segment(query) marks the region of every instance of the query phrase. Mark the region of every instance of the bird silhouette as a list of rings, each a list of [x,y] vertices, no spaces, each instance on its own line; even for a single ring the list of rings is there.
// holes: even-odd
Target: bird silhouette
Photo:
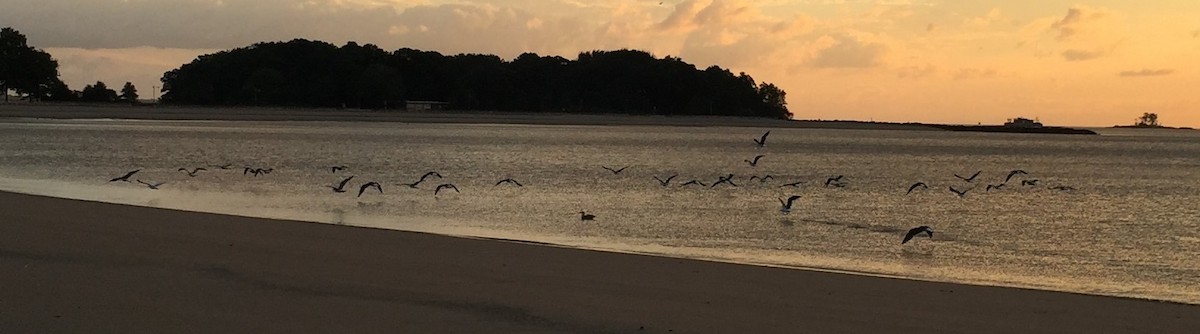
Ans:
[[[190,177],[195,177],[199,171],[206,171],[208,170],[202,167],[198,167],[190,171],[188,169],[184,168],[179,168],[178,171],[183,171]]]
[[[670,176],[665,179],[661,179],[657,176],[653,176],[654,179],[659,182],[661,186],[666,187],[670,183],[672,179],[676,178],[679,174],[675,174]]]
[[[165,182],[153,183],[148,183],[138,179],[137,182],[142,184],[146,186],[150,189],[156,190],[159,189],[158,187],[164,184],[165,184]]]
[[[764,157],[765,156],[760,154],[751,159],[743,160],[747,163],[752,167],[756,167],[760,159]]]
[[[933,235],[933,229],[928,226],[918,226],[920,227],[913,228],[909,230],[902,241],[902,245],[908,242],[915,237],[922,233],[926,233],[931,239]]]
[[[1002,183],[1000,184],[995,184],[997,185],[989,184],[987,185],[985,189],[985,191],[989,191],[995,189],[995,190],[999,190],[1006,185],[1006,183]]]
[[[916,188],[920,187],[928,190],[928,186],[923,182],[917,182],[909,187],[906,193],[906,195],[911,194]]]
[[[1022,180],[1021,183],[1024,186],[1036,186],[1039,181],[1040,180],[1034,179],[1030,179],[1032,180]]]
[[[588,214],[584,211],[580,211],[580,220],[583,221],[593,221],[596,217],[596,215],[590,214]]]
[[[383,191],[381,186],[378,182],[371,181],[360,186],[360,188],[356,197],[361,197],[362,194],[369,188],[373,188],[377,189],[382,195]]]
[[[786,201],[782,198],[778,199],[781,205],[780,211],[784,214],[788,214],[792,210],[793,204],[795,200],[800,198],[802,196],[796,195],[791,195]]]
[[[436,187],[434,192],[435,196],[443,189],[453,189],[456,193],[460,192],[458,188],[454,185],[449,183],[444,183],[446,184],[441,184]]]
[[[718,177],[718,180],[711,185],[710,187],[717,187],[715,186],[725,183],[723,184],[728,184],[732,186],[737,187],[738,185],[733,182],[732,179],[735,176],[732,174],[727,174],[727,176],[722,177]]]
[[[1019,170],[1013,170],[1008,173],[1005,179],[1005,183],[1006,183],[1012,178],[1016,175],[1020,174],[1021,175],[1027,175],[1028,173],[1022,170],[1017,169]]]
[[[337,193],[342,193],[346,192],[345,186],[347,185],[350,180],[354,178],[354,176],[351,176],[344,179],[336,186],[327,186]]]
[[[419,180],[418,183],[426,180],[427,178],[432,176],[441,179],[442,175],[439,173],[435,171],[429,171],[422,175]]]
[[[967,182],[973,182],[976,177],[981,174],[981,170],[973,174],[972,176],[968,177],[964,177],[957,174],[954,174],[954,176],[963,180]]]
[[[772,175],[766,174],[768,175],[761,176],[761,177],[756,175],[750,177],[750,181],[753,181],[757,179],[760,183],[765,183],[769,181],[767,180],[774,179]]]
[[[687,182],[681,184],[680,187],[691,185],[707,186],[708,185],[698,180],[697,180],[694,179]]]
[[[844,184],[842,184],[844,175],[839,175],[835,177],[827,178],[827,179],[824,185],[827,187],[831,185],[831,184],[838,187],[844,187]]]
[[[754,139],[757,148],[761,148],[765,146],[768,137],[770,133],[770,131],[766,131],[765,133],[761,135],[760,139]]]
[[[113,178],[107,182],[112,182],[119,181],[130,182],[129,179],[131,176],[139,172],[142,169],[138,169],[136,170],[130,171],[128,172],[122,176],[117,177]]]
[[[331,173],[335,173],[342,170],[344,170],[349,167],[345,165],[340,165],[336,166],[332,166],[330,167],[331,171]]]
[[[960,198],[965,197],[966,193],[970,191],[971,190],[970,188],[960,191],[956,189],[951,186],[952,187],[948,187],[949,190],[954,193],[958,195]]]
[[[524,186],[517,181],[511,178],[506,178],[496,182],[494,186],[497,186],[504,183],[508,183],[519,187],[523,187]]]
[[[628,166],[620,168],[621,169],[615,169],[605,166],[603,166],[601,167],[611,172],[615,175],[619,174],[625,170]]]

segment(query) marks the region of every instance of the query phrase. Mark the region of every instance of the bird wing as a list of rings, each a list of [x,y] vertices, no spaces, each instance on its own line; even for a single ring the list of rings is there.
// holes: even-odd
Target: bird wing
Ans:
[[[341,181],[338,186],[339,189],[344,188],[344,187],[350,180],[354,178],[354,176],[351,176]]]
[[[766,141],[768,136],[770,133],[770,131],[767,131],[761,136],[758,142],[761,145],[765,144]]]
[[[616,172],[615,170],[611,168],[606,166],[602,166],[602,168],[611,172],[617,173]]]
[[[906,243],[912,239],[913,237],[922,232],[922,228],[914,228],[909,230],[902,241],[902,244]]]
[[[137,179],[136,182],[137,182],[144,185],[151,186],[153,186],[149,183],[144,182],[139,179]]]
[[[786,204],[787,207],[791,207],[794,201],[800,198],[802,196],[797,195],[793,195],[789,197]]]
[[[372,186],[372,183],[374,182],[369,182],[360,186],[360,189],[357,195],[358,196],[360,197],[365,191],[367,189]]]
[[[623,167],[614,171],[614,173],[619,173],[623,171],[629,167],[627,166],[625,167]]]
[[[972,180],[976,178],[982,171],[983,170],[980,170],[973,174],[970,178]]]

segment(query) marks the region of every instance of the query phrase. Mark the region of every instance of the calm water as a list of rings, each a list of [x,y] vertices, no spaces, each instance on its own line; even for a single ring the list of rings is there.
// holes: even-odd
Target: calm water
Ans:
[[[0,120],[0,190],[169,208],[475,236],[539,241],[590,248],[762,264],[850,271],[933,280],[1028,287],[1169,300],[1200,304],[1200,136],[1187,132],[1110,131],[1104,136],[1081,136],[849,130],[773,129],[767,147],[757,150],[752,142],[764,129],[619,126],[570,126],[302,123]],[[104,182],[135,168],[144,169],[133,178],[167,183],[155,191],[134,183]],[[730,172],[740,187],[679,187],[679,183],[694,179],[709,183]],[[900,240],[909,227],[932,225],[936,234],[901,246]],[[446,177],[429,181],[416,190],[399,186],[432,169]],[[984,191],[985,184],[1000,183],[1013,168],[1029,171],[1000,190]],[[228,164],[235,169],[201,172],[192,179],[177,168]],[[780,214],[777,198],[801,194],[791,215]],[[385,193],[370,191],[356,198],[357,187],[367,181],[382,182]],[[273,173],[257,177],[243,176],[242,166],[275,168]],[[349,193],[336,194],[327,187],[352,174]],[[453,182],[463,191],[433,196],[434,185]],[[822,186],[826,178],[845,174],[845,188]],[[923,180],[931,188],[904,195],[909,184]],[[526,187],[492,186],[505,177],[515,178]],[[958,180],[953,174],[968,175],[983,170],[974,184]],[[651,178],[680,174],[667,188]],[[975,188],[960,199],[946,187]],[[598,216],[595,222],[580,222],[581,209]],[[747,180],[750,175],[773,175],[767,183]],[[630,167],[616,176],[600,166]],[[742,161],[765,153],[757,168]],[[1039,179],[1038,186],[1020,186],[1022,179]],[[345,164],[350,169],[333,174],[328,167]],[[799,188],[780,188],[780,184],[803,181]],[[1074,191],[1051,190],[1055,186],[1072,186]]]

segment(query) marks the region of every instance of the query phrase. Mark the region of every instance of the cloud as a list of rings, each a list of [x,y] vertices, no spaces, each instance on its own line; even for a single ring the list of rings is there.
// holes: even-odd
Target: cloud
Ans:
[[[961,68],[954,72],[953,78],[956,80],[963,80],[992,77],[996,75],[996,70],[991,68]]]
[[[1099,9],[1078,5],[1068,9],[1067,14],[1056,22],[1052,23],[1050,27],[1058,33],[1056,38],[1061,41],[1067,40],[1080,33],[1080,31],[1091,28],[1092,23],[1104,18],[1109,14],[1109,10]]]
[[[841,36],[837,37],[826,35],[818,41],[829,45],[817,51],[815,55],[808,64],[813,67],[824,68],[865,68],[881,65],[883,56],[887,51],[887,47],[880,43],[862,41],[857,38],[848,36]]]
[[[916,79],[931,76],[937,73],[938,69],[937,67],[931,64],[927,64],[923,65],[916,65],[899,68],[896,74],[898,78],[911,78]]]
[[[1105,49],[1102,48],[1098,49],[1087,50],[1079,49],[1069,49],[1062,52],[1061,54],[1064,59],[1068,61],[1083,61],[1095,59],[1105,56],[1110,52],[1110,49]]]
[[[1163,76],[1173,74],[1175,71],[1171,69],[1143,69],[1137,70],[1123,71],[1118,73],[1118,76],[1125,77],[1135,77],[1158,76]]]

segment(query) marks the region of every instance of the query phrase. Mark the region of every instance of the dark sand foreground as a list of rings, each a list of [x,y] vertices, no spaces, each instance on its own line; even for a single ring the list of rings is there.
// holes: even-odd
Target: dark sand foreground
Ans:
[[[916,281],[591,251],[520,243],[175,211],[4,193],[0,195],[0,333],[121,332],[174,333],[180,332],[467,333],[521,332],[752,333],[860,332],[873,333],[1030,333],[1195,333],[1200,327],[1200,306],[1053,292]]]

